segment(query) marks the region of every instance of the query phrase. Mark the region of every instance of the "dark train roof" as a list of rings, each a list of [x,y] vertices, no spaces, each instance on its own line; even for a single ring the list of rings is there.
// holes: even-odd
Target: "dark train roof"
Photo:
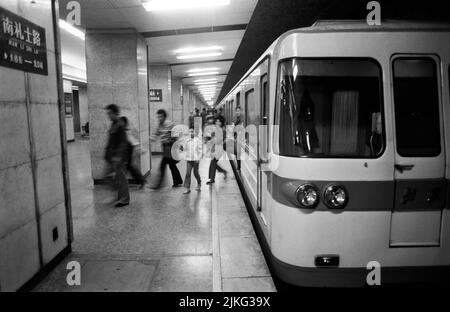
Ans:
[[[369,25],[366,20],[318,20],[310,27],[295,29],[301,31],[321,32],[336,31],[421,31],[419,30],[428,31],[434,30],[443,31],[450,31],[450,23],[442,22],[419,21],[385,20],[381,20],[381,25],[377,26],[378,25],[373,26]]]

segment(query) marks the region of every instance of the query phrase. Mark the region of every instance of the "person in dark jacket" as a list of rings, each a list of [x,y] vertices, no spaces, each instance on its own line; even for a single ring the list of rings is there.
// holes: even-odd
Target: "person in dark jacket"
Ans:
[[[139,188],[141,189],[146,185],[146,181],[139,169],[135,165],[134,167],[133,161],[134,155],[139,148],[140,142],[131,134],[131,130],[129,126],[129,122],[127,117],[123,116],[119,118],[121,118],[124,123],[125,128],[127,136],[127,150],[126,169],[129,171],[133,178],[140,186]]]
[[[127,148],[127,138],[125,126],[123,121],[119,116],[120,112],[119,107],[115,104],[111,104],[106,107],[107,114],[112,123],[109,132],[109,136],[106,148],[105,159],[115,172],[115,176],[118,187],[118,197],[114,207],[121,207],[129,205],[130,199],[128,181],[125,172],[126,172]]]

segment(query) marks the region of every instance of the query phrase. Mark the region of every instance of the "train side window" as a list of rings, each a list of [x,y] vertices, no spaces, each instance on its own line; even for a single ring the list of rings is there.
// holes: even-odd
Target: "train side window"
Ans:
[[[239,91],[236,95],[236,106],[239,107],[240,107],[240,93]]]
[[[232,99],[230,102],[230,118],[229,123],[231,123],[229,124],[234,123],[234,102]]]
[[[245,93],[245,126],[252,125],[256,127],[258,127],[259,123],[259,110],[257,107],[254,96],[254,89],[251,89]],[[254,147],[257,139],[255,135],[250,136],[249,132],[245,132],[245,142],[247,146],[252,146]],[[251,138],[252,140],[249,139]]]
[[[439,155],[441,151],[440,140],[439,97],[437,71],[437,67],[436,63],[432,58],[426,57],[415,58],[405,57],[400,57],[393,60],[393,81],[396,133],[396,142],[398,154],[403,157],[431,157]]]
[[[267,155],[269,151],[269,147],[267,137],[268,139],[269,133],[268,125],[269,111],[268,101],[269,99],[268,78],[267,74],[264,74],[261,78],[261,92],[262,102],[261,113],[262,117],[261,121],[263,126],[264,126],[263,131],[263,137],[262,137],[264,150],[260,150],[263,154],[264,159],[267,159]]]

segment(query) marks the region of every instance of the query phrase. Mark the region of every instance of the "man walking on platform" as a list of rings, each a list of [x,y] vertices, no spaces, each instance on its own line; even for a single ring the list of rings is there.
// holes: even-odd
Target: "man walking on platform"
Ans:
[[[115,207],[121,207],[129,205],[130,199],[128,181],[126,175],[126,168],[125,170],[127,155],[127,141],[126,128],[124,122],[119,116],[120,112],[119,107],[115,104],[111,104],[106,107],[107,114],[112,123],[109,132],[109,136],[105,154],[105,159],[115,172],[115,177],[118,187],[118,198],[115,204]]]
[[[163,157],[160,166],[160,174],[156,183],[152,188],[155,189],[161,188],[160,187],[164,178],[166,167],[168,165],[171,171],[173,182],[173,187],[180,187],[183,185],[183,181],[179,171],[176,165],[177,161],[173,158],[171,153],[172,147],[176,140],[177,139],[172,137],[172,130],[174,127],[173,123],[167,119],[167,112],[160,108],[157,112],[157,116],[159,123],[156,133],[151,137],[154,142],[158,136],[159,137],[162,145],[162,149]]]

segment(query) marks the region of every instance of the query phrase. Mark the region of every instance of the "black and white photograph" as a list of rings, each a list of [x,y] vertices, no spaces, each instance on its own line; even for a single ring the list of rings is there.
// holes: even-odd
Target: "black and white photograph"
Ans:
[[[450,16],[446,1],[389,0],[0,0],[0,302],[7,293],[70,293],[142,293],[165,306],[165,311],[295,311],[280,306],[282,302],[296,303],[307,294],[419,291],[445,290],[450,279]]]

